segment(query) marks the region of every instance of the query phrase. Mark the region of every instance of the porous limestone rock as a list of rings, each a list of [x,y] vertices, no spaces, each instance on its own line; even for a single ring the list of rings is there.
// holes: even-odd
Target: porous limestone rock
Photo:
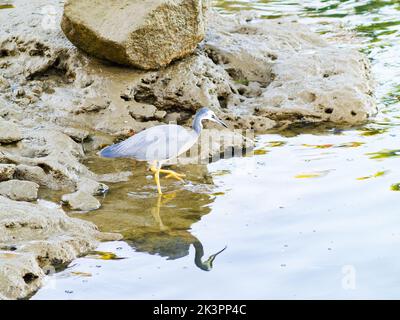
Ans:
[[[57,131],[45,129],[36,130],[32,129],[25,129],[25,138],[11,147],[2,149],[0,145],[0,162],[4,162],[17,164],[16,175],[18,179],[28,179],[34,181],[39,184],[56,190],[65,189],[74,190],[80,178],[81,177],[93,175],[80,161],[84,155],[82,146],[63,133]]]
[[[46,271],[55,271],[55,267],[66,264],[77,257],[88,252],[96,247],[99,241],[104,240],[112,241],[122,239],[119,234],[102,233],[98,231],[95,225],[89,222],[68,217],[60,207],[53,203],[41,200],[35,203],[16,201],[0,196],[0,295],[8,299],[15,299],[24,298],[36,291],[41,284]]]
[[[16,169],[16,166],[13,164],[0,164],[0,181],[12,180],[10,179],[12,179]]]
[[[34,182],[29,181],[13,180],[6,181],[0,182],[0,195],[5,196],[13,200],[24,201],[33,201],[37,199],[38,193],[39,185]]]
[[[145,74],[140,82],[129,89],[132,100],[155,105],[159,110],[180,110],[181,123],[189,124],[193,113],[202,106],[208,106],[219,112],[221,117],[233,126],[263,131],[275,127],[283,127],[298,123],[317,123],[330,122],[340,124],[355,124],[367,121],[377,110],[373,94],[374,82],[371,76],[370,64],[367,58],[355,48],[342,48],[325,40],[319,35],[310,31],[306,26],[295,21],[283,20],[264,20],[251,13],[242,14],[232,17],[221,17],[217,12],[210,15],[209,27],[205,41],[197,54],[176,63],[165,69]]]
[[[254,134],[250,131],[244,132],[227,130],[213,129],[204,129],[201,134],[198,140],[189,151],[181,155],[176,159],[172,159],[168,161],[168,164],[173,164],[177,163],[184,164],[207,164],[211,161],[214,162],[220,159],[227,159],[236,156],[241,156],[250,152],[254,146]]]
[[[83,191],[92,195],[100,196],[107,192],[109,190],[108,186],[102,183],[100,183],[92,179],[86,178],[82,178],[78,183],[78,189],[79,191]]]
[[[33,254],[26,254],[0,250],[0,300],[2,296],[6,299],[16,299],[23,298],[38,290],[45,275],[43,271],[39,266]]]
[[[95,210],[99,208],[100,208],[101,204],[100,203],[94,196],[89,193],[84,191],[79,190],[73,193],[62,195],[62,201],[67,204],[69,205],[69,206],[72,210],[87,211]]]
[[[93,196],[98,196],[102,195],[108,191],[108,186],[104,184],[88,178],[81,178],[77,185],[77,191],[69,194],[62,195],[62,201],[70,207],[71,209],[81,211],[89,211],[98,209],[101,205],[98,199]]]
[[[0,144],[7,144],[15,142],[22,140],[22,135],[20,130],[18,126],[13,123],[9,121],[5,121],[0,118]]]

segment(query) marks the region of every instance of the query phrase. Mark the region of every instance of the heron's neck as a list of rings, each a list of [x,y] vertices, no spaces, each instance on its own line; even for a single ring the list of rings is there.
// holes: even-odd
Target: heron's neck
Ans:
[[[193,242],[193,245],[195,249],[195,257],[194,262],[195,260],[195,265],[199,268],[206,271],[209,271],[208,267],[206,266],[202,260],[202,259],[204,255],[204,251],[203,246],[200,241],[197,240]]]
[[[202,128],[203,130],[202,120],[200,116],[198,115],[196,115],[193,121],[192,127],[195,132],[199,135],[200,135]]]

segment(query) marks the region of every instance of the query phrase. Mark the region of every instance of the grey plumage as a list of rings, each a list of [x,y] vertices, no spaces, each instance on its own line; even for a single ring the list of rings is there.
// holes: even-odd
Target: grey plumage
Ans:
[[[209,108],[201,108],[196,114],[193,122],[192,129],[186,129],[181,126],[173,124],[156,126],[145,130],[136,134],[129,138],[119,143],[107,147],[100,151],[100,156],[108,158],[130,158],[142,161],[146,161],[151,163],[150,169],[154,174],[159,194],[162,194],[159,179],[159,174],[164,172],[168,176],[182,181],[182,174],[178,174],[170,170],[161,170],[162,164],[168,160],[173,159],[191,148],[197,140],[203,127],[202,120],[210,120],[218,123],[226,127],[226,126]]]
[[[186,151],[196,142],[198,135],[194,130],[188,130],[181,126],[175,125],[159,125],[140,132],[121,142],[107,147],[100,152],[100,155],[107,158],[132,158],[143,161],[158,161],[170,159]]]

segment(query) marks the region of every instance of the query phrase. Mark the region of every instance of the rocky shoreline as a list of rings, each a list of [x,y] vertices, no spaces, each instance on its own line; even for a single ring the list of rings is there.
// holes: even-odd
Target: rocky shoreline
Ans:
[[[161,68],[157,70],[143,70],[120,66],[94,58],[76,48],[63,33],[60,26],[63,10],[63,1],[35,0],[29,1],[15,0],[13,9],[0,10],[0,299],[15,299],[27,297],[39,288],[47,268],[65,264],[95,248],[98,241],[120,239],[120,235],[100,233],[93,224],[68,217],[59,205],[38,199],[37,190],[43,188],[63,191],[62,201],[74,209],[86,211],[101,207],[95,196],[107,192],[107,181],[116,182],[130,174],[99,176],[81,163],[87,154],[95,152],[116,140],[157,124],[173,122],[189,126],[196,110],[203,106],[212,107],[232,129],[253,130],[260,133],[273,128],[284,128],[293,124],[326,123],[355,125],[366,121],[377,112],[373,94],[374,85],[367,58],[355,49],[329,42],[297,22],[283,19],[263,20],[250,12],[233,16],[221,16],[202,2],[202,10],[194,5],[192,15],[199,18],[206,27],[204,35],[192,34],[197,42],[204,38],[197,46],[192,46],[193,53],[178,55],[164,55],[165,63],[153,63],[148,69]],[[213,130],[211,125],[203,134],[207,137],[223,137],[224,144],[200,153],[202,159],[229,148],[247,148],[249,143],[230,130],[225,131]],[[91,1],[80,1],[89,6]]]

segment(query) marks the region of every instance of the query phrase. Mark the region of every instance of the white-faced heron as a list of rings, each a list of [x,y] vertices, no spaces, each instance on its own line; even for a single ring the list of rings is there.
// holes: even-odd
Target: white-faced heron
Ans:
[[[167,178],[174,178],[181,181],[185,175],[177,173],[171,170],[165,170],[161,169],[162,165],[167,161],[176,157],[190,149],[197,140],[203,127],[202,120],[210,120],[227,127],[225,123],[217,117],[213,111],[204,107],[198,110],[193,121],[192,129],[190,130],[176,124],[160,125],[144,130],[121,142],[104,148],[100,153],[101,157],[112,158],[130,158],[142,161],[146,161],[150,163],[150,169],[154,174],[155,181],[157,185],[158,193],[162,194],[160,185],[159,174],[163,173],[167,174]]]

